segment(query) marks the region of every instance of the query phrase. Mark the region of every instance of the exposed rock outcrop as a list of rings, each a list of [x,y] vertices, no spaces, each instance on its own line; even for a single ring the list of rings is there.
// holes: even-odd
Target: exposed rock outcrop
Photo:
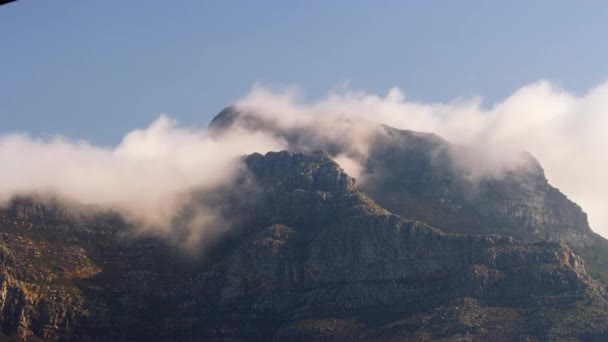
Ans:
[[[392,128],[387,126],[368,123],[371,133],[368,149],[365,155],[355,156],[363,166],[362,176],[366,180],[358,186],[377,203],[391,212],[407,218],[423,221],[446,232],[469,234],[496,234],[512,236],[529,242],[552,241],[567,244],[586,259],[591,272],[598,278],[608,282],[608,241],[592,231],[583,210],[558,190],[549,184],[539,163],[529,154],[522,152],[518,166],[480,176],[478,168],[483,164],[482,156],[478,156],[478,151],[453,144],[436,135]],[[292,151],[307,151],[310,147],[310,133],[306,128],[281,126],[259,113],[246,112],[234,107],[227,107],[212,121],[211,128],[220,131],[236,126],[268,132],[287,140]],[[316,140],[314,146],[328,151],[333,157],[350,152],[349,144],[336,144],[323,140]],[[343,125],[352,124],[354,129],[355,122],[344,121]]]
[[[578,339],[608,338],[608,307],[604,288],[586,274],[584,261],[566,245],[554,242],[525,243],[507,236],[448,234],[422,223],[391,214],[362,193],[326,152],[307,154],[279,152],[244,157],[248,172],[236,186],[224,214],[238,217],[229,233],[208,252],[202,261],[191,260],[166,242],[153,237],[124,237],[129,227],[115,215],[82,213],[22,200],[13,203],[0,213],[1,244],[0,323],[3,335],[25,339],[66,340],[406,340],[473,338],[484,340],[511,340],[515,333],[521,340]]]

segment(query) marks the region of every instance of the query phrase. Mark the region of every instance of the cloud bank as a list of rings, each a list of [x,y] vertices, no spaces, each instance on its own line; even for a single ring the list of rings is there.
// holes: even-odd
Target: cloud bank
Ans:
[[[366,155],[370,140],[379,128],[369,122],[386,124],[398,128],[435,133],[453,142],[478,147],[483,164],[480,172],[486,174],[511,165],[518,160],[514,151],[527,150],[540,160],[550,182],[582,206],[589,216],[592,229],[608,237],[608,211],[603,209],[608,201],[608,183],[603,178],[608,172],[608,162],[604,156],[608,144],[608,83],[601,84],[580,97],[544,81],[522,87],[505,99],[486,108],[479,97],[444,103],[425,103],[408,100],[400,89],[394,87],[384,96],[348,90],[332,93],[320,100],[312,102],[299,101],[298,91],[291,89],[276,92],[257,85],[235,105],[260,114],[279,127],[304,131],[297,143],[302,150],[326,149],[337,145],[343,153],[335,158],[347,172],[356,177],[361,175],[360,157]],[[208,129],[183,127],[167,116],[161,116],[147,127],[129,132],[117,146],[109,148],[63,138],[41,139],[22,134],[0,135],[0,160],[4,163],[0,173],[0,199],[7,199],[16,194],[35,192],[57,192],[80,201],[114,208],[157,233],[172,235],[170,220],[188,198],[188,191],[195,188],[203,191],[230,183],[241,168],[237,157],[251,153],[285,149],[289,147],[286,141],[274,135],[234,127],[220,134]],[[225,225],[212,208],[202,207],[178,242],[193,245],[219,233]]]
[[[243,132],[236,129],[220,136],[206,130],[180,127],[177,122],[163,115],[146,128],[132,131],[125,135],[121,143],[112,148],[99,147],[83,141],[70,141],[60,137],[49,139],[38,139],[22,134],[12,134],[0,136],[0,159],[3,165],[0,174],[0,199],[6,200],[16,194],[43,193],[59,194],[84,203],[99,205],[120,211],[130,219],[141,225],[141,229],[170,234],[171,221],[176,212],[188,198],[191,189],[203,190],[221,186],[231,181],[240,168],[238,158],[244,154],[284,149],[284,144],[278,139],[261,133]],[[216,221],[211,209],[199,208],[205,217],[197,216],[198,228],[189,230],[190,238],[198,241],[204,239],[204,233],[198,231],[213,227],[209,223]]]
[[[505,99],[486,108],[482,104],[481,98],[476,97],[445,103],[426,103],[407,100],[400,88],[393,88],[384,96],[347,90],[330,94],[325,98],[312,103],[304,103],[298,100],[298,92],[294,90],[275,92],[263,87],[257,86],[237,104],[243,108],[277,117],[284,125],[293,123],[292,117],[314,118],[326,122],[328,117],[343,116],[381,123],[398,128],[435,133],[455,143],[471,146],[477,149],[485,164],[481,165],[481,173],[492,173],[503,168],[508,168],[521,160],[518,151],[525,150],[533,154],[541,163],[550,182],[581,206],[588,213],[591,227],[600,234],[608,237],[608,182],[605,178],[608,173],[608,96],[608,82],[601,84],[582,95],[575,95],[544,80],[520,88]],[[357,150],[365,151],[365,135],[363,130],[333,132],[337,139],[350,139]],[[331,132],[332,127],[327,127],[327,132]],[[356,171],[356,164],[350,166]]]

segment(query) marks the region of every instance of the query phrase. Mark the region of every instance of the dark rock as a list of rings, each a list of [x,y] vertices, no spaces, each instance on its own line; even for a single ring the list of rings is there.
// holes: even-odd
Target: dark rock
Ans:
[[[152,237],[124,237],[129,227],[111,215],[74,213],[73,217],[46,212],[63,209],[31,201],[32,208],[2,210],[0,217],[0,325],[3,335],[20,339],[69,340],[225,340],[407,340],[450,339],[507,340],[517,334],[522,340],[597,339],[608,338],[608,315],[605,288],[587,275],[584,261],[565,244],[553,242],[526,243],[507,236],[448,234],[427,225],[389,213],[357,189],[353,182],[326,153],[303,154],[286,151],[245,157],[249,182],[236,183],[223,214],[247,219],[235,220],[233,230],[200,260],[190,259],[165,241]],[[61,220],[40,219],[40,211]],[[235,197],[238,193],[247,194],[247,199]]]
[[[608,283],[608,241],[592,231],[583,210],[558,190],[549,184],[538,161],[528,153],[522,152],[520,156],[522,162],[520,167],[513,167],[487,177],[475,175],[475,162],[479,162],[478,151],[453,144],[433,134],[401,130],[379,124],[374,131],[367,156],[358,156],[364,167],[363,176],[366,182],[360,182],[359,187],[377,203],[391,212],[407,218],[422,221],[446,232],[465,234],[494,234],[509,235],[528,242],[547,241],[566,243],[585,258],[593,276]],[[235,107],[230,107],[220,113],[211,123],[211,129],[221,131],[236,125],[258,131],[266,131],[287,140],[292,151],[307,151],[310,145],[301,142],[309,142],[310,128],[300,128],[288,129],[277,125],[262,116],[240,111]],[[351,152],[350,147],[322,140],[315,140],[315,148],[327,150],[333,156]]]

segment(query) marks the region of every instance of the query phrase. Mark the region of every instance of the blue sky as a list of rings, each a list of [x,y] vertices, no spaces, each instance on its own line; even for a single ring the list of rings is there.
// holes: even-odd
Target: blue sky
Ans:
[[[608,46],[604,43],[608,29],[608,2],[550,1],[189,1],[132,0],[126,1],[22,0],[0,8],[0,133],[27,132],[35,136],[57,134],[107,145],[116,144],[125,132],[148,124],[161,113],[167,113],[185,124],[203,126],[223,107],[240,98],[257,82],[274,87],[297,85],[311,98],[321,97],[334,87],[347,83],[352,89],[384,94],[394,85],[403,88],[407,98],[423,101],[445,101],[480,94],[488,104],[500,100],[521,86],[540,79],[550,80],[575,93],[582,93],[605,80],[608,75]]]

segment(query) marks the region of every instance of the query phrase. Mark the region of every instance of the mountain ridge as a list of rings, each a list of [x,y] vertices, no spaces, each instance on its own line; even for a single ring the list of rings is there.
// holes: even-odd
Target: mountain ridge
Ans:
[[[605,288],[586,275],[583,261],[565,245],[550,242],[524,243],[504,236],[447,234],[419,222],[406,220],[381,208],[356,188],[354,183],[326,153],[303,154],[284,151],[250,155],[243,160],[256,183],[251,190],[256,199],[238,208],[239,214],[249,218],[229,245],[215,251],[206,264],[184,268],[168,243],[155,238],[139,237],[130,240],[118,233],[125,228],[107,221],[38,220],[43,204],[22,202],[20,211],[3,211],[1,305],[3,334],[26,339],[95,340],[147,339],[234,340],[385,340],[405,338],[450,338],[507,339],[517,326],[522,337],[546,339],[603,338],[608,334]],[[514,316],[500,325],[491,317],[495,314]],[[557,312],[560,318],[546,320],[541,317]],[[450,316],[437,315],[438,308]]]
[[[525,161],[522,165],[493,175],[470,178],[477,159],[486,156],[473,148],[453,144],[435,134],[396,129],[389,126],[366,122],[371,134],[366,155],[352,155],[361,165],[363,181],[358,186],[379,204],[390,211],[405,217],[426,222],[447,232],[470,234],[501,234],[513,236],[528,241],[546,241],[565,242],[586,258],[595,276],[608,284],[608,241],[590,229],[586,215],[581,207],[550,185],[539,162],[530,153],[522,152],[519,158]],[[315,147],[327,150],[333,157],[353,153],[348,143],[320,139],[311,143],[307,138],[312,127],[287,127],[274,123],[273,118],[236,106],[230,106],[221,111],[210,123],[210,129],[220,132],[236,126],[261,132],[266,132],[286,140],[289,144],[290,150],[307,152],[311,144]],[[341,124],[348,126],[350,122],[340,117]],[[466,160],[473,160],[473,166],[467,165]],[[314,125],[324,124],[313,120]]]
[[[206,245],[194,245],[205,253],[185,253],[173,239],[136,230],[133,223],[116,213],[64,203],[60,199],[19,196],[0,209],[0,336],[22,340],[86,340],[95,341],[146,340],[292,340],[296,341],[409,340],[462,340],[495,341],[582,340],[599,341],[608,339],[608,295],[597,264],[590,264],[579,251],[594,250],[596,243],[582,210],[549,184],[539,163],[478,184],[473,195],[466,178],[454,168],[451,150],[458,147],[435,135],[380,126],[370,129],[372,145],[365,155],[330,137],[307,144],[307,127],[284,129],[249,116],[244,122],[234,106],[223,111],[211,123],[212,134],[220,134],[237,124],[244,129],[265,130],[288,141],[291,150],[242,156],[243,172],[230,184],[203,194],[194,190],[179,219],[175,220],[178,235],[182,224],[197,226],[190,216],[201,204],[218,211],[219,236]],[[333,160],[343,154],[362,162],[364,181],[356,182]],[[326,152],[313,149],[327,146]]]

